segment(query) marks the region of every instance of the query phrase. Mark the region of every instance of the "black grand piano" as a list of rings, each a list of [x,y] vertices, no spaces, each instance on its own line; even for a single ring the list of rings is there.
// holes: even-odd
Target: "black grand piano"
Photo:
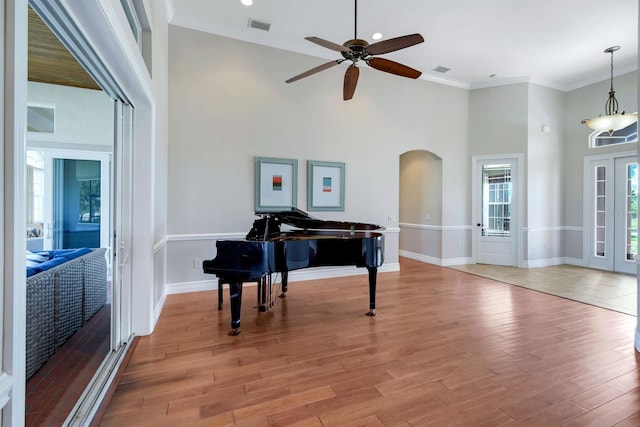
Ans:
[[[372,231],[384,229],[377,225],[353,222],[327,221],[315,218],[296,208],[273,212],[255,212],[260,218],[255,221],[245,240],[220,240],[216,242],[217,254],[214,259],[202,261],[204,273],[214,274],[219,278],[218,291],[218,310],[222,307],[223,284],[229,284],[231,313],[231,335],[239,334],[243,282],[258,282],[258,302],[261,312],[270,309],[271,276],[274,272],[281,274],[282,297],[287,293],[288,271],[319,266],[344,266],[351,265],[368,268],[369,277],[369,311],[365,314],[375,317],[375,301],[377,268],[383,264],[384,244],[384,234]],[[286,224],[295,228],[287,231],[281,230],[281,224]]]

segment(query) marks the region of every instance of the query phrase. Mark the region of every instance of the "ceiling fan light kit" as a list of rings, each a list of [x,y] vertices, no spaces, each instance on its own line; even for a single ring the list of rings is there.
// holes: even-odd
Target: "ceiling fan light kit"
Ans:
[[[582,120],[581,123],[596,131],[608,131],[610,135],[615,131],[626,127],[637,121],[637,113],[625,113],[625,111],[618,113],[618,102],[615,96],[615,92],[613,86],[613,53],[621,48],[618,46],[614,46],[604,50],[604,53],[610,53],[611,57],[611,84],[608,98],[605,104],[605,115],[601,115],[595,118]]]
[[[354,38],[345,42],[341,45],[318,37],[305,37],[306,40],[324,47],[341,53],[342,59],[335,60],[318,66],[288,79],[285,83],[291,83],[337,65],[345,61],[352,61],[345,73],[343,88],[343,100],[350,100],[354,95],[359,75],[358,63],[362,61],[374,69],[407,78],[417,79],[422,73],[405,65],[386,59],[373,56],[392,52],[424,42],[424,38],[419,34],[412,34],[381,41],[371,44],[364,40],[357,38],[357,0],[354,0],[355,10]]]

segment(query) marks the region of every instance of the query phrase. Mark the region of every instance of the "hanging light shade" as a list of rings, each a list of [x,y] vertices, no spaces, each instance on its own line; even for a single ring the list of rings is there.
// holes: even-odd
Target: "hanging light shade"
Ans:
[[[597,131],[608,131],[610,135],[615,131],[626,127],[633,123],[637,120],[637,113],[624,113],[626,111],[618,112],[618,102],[615,96],[615,92],[613,86],[613,53],[621,48],[619,46],[614,46],[604,50],[605,53],[611,53],[611,84],[608,98],[605,104],[605,115],[601,115],[595,118],[582,120],[581,123]]]

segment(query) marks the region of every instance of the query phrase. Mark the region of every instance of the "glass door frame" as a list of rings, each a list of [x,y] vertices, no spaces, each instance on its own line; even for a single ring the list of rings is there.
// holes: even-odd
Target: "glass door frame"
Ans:
[[[101,189],[101,209],[100,232],[100,247],[104,247],[110,250],[112,229],[111,218],[111,187],[110,183],[111,175],[111,163],[112,155],[108,152],[103,152],[71,150],[47,149],[28,145],[28,150],[42,152],[44,156],[44,179],[46,187],[44,195],[44,203],[45,219],[44,230],[43,249],[48,250],[53,249],[52,243],[54,211],[53,210],[53,193],[54,189],[53,178],[53,159],[85,160],[100,161]],[[48,234],[50,238],[46,238]]]
[[[628,157],[637,157],[637,151],[624,151],[626,152],[611,153],[589,156],[585,156],[583,169],[584,175],[583,179],[584,185],[583,200],[583,240],[584,262],[586,267],[610,271],[616,271],[615,249],[613,245],[617,245],[615,233],[616,201],[618,191],[615,186],[616,166],[616,159]],[[597,255],[596,250],[596,233],[595,228],[596,224],[595,183],[595,169],[598,165],[604,167],[606,175],[602,186],[605,198],[601,216],[604,221],[604,228],[599,239],[604,239],[604,255]]]
[[[511,164],[511,201],[510,242],[512,254],[506,264],[501,261],[496,261],[496,265],[511,265],[517,267],[523,267],[523,239],[520,238],[522,230],[521,217],[524,211],[523,182],[523,171],[524,155],[520,153],[515,154],[493,155],[472,155],[472,220],[474,225],[472,235],[472,257],[474,264],[479,262],[493,264],[492,259],[487,259],[484,255],[483,242],[490,242],[501,238],[481,236],[483,227],[482,220],[483,211],[482,204],[482,166],[488,164]]]

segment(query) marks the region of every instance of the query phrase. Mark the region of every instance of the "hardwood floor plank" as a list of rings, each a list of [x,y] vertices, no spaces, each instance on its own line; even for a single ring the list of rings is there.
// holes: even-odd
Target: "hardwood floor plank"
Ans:
[[[640,390],[636,389],[593,409],[562,425],[569,427],[606,426],[612,426],[624,421],[627,419],[640,413]]]
[[[316,426],[484,426],[596,426],[633,425],[640,415],[640,358],[633,346],[636,317],[466,273],[401,258],[401,272],[379,273],[377,317],[363,316],[369,299],[366,276],[292,283],[287,297],[266,314],[255,310],[255,287],[247,286],[243,295],[242,335],[229,338],[229,306],[218,312],[215,291],[169,296],[155,331],[150,337],[142,337],[103,419],[105,425],[125,425]],[[554,276],[542,278],[548,288],[554,285]]]

